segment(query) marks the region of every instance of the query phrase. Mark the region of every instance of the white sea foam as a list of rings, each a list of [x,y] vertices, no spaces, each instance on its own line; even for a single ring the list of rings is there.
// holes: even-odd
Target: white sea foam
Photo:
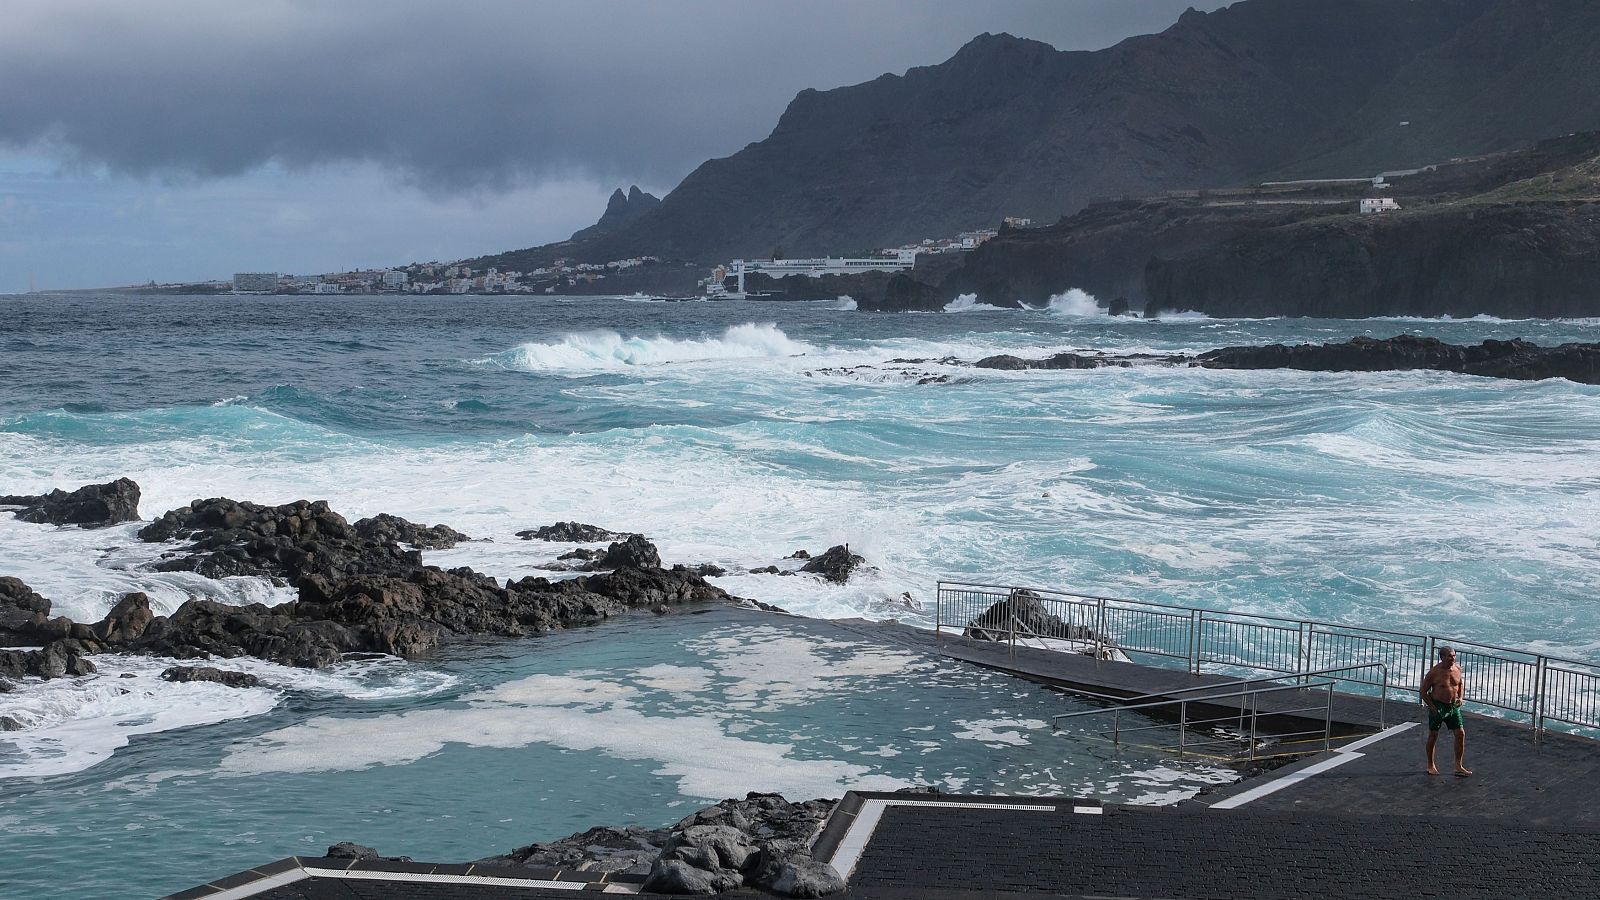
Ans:
[[[110,757],[134,736],[258,715],[275,707],[280,694],[269,688],[238,689],[210,683],[171,684],[157,677],[173,660],[102,655],[95,658],[101,673],[96,676],[23,682],[14,692],[0,695],[0,715],[9,715],[25,727],[20,731],[0,733],[0,778],[37,777],[81,771]]]
[[[468,709],[432,709],[366,718],[321,717],[264,735],[231,749],[220,767],[224,774],[247,775],[278,772],[353,771],[380,765],[404,765],[436,753],[453,743],[472,747],[513,748],[539,743],[577,751],[597,751],[616,758],[659,762],[653,774],[676,779],[681,795],[715,800],[752,790],[781,792],[794,797],[838,796],[845,789],[891,790],[909,785],[905,780],[874,774],[869,767],[836,760],[795,758],[792,744],[736,739],[716,716],[648,715],[630,706],[631,687],[598,678],[536,675],[468,696]]]
[[[720,687],[730,707],[764,711],[775,710],[792,704],[811,702],[830,694],[854,689],[854,679],[930,671],[935,667],[926,657],[882,647],[796,635],[774,626],[717,631],[686,643],[723,678],[731,680]],[[839,651],[848,651],[849,655],[839,659]]]
[[[605,330],[567,335],[554,343],[528,343],[484,361],[507,368],[533,372],[579,372],[717,360],[798,356],[814,350],[811,345],[791,339],[773,324],[746,323],[727,328],[719,337],[684,339],[665,337],[624,336],[615,331]]]
[[[852,297],[848,295],[840,295],[835,301],[831,301],[831,305],[828,308],[840,311],[856,311],[858,307],[857,301]]]
[[[354,660],[322,670],[301,670],[247,658],[209,663],[223,669],[254,674],[263,682],[259,687],[237,688],[206,682],[172,683],[158,677],[167,667],[184,663],[170,658],[101,654],[94,657],[97,675],[47,680],[25,679],[11,692],[0,695],[0,715],[12,717],[24,727],[20,731],[0,732],[0,778],[49,776],[80,771],[108,759],[134,736],[255,716],[272,710],[288,691],[326,694],[366,700],[428,695],[454,685],[457,678],[389,657]]]
[[[972,293],[960,294],[959,296],[945,305],[943,311],[947,313],[979,312],[992,311],[1003,311],[1003,308],[979,302],[976,294]]]
[[[957,720],[953,723],[961,729],[953,734],[955,738],[980,742],[992,747],[997,747],[1002,745],[1025,746],[1031,743],[1023,732],[1041,730],[1049,724],[1039,719],[1020,719],[1002,718],[1000,719],[968,720]]]

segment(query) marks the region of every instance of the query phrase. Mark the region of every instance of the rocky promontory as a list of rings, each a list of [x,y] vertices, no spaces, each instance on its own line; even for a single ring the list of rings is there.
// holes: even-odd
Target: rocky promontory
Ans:
[[[130,479],[120,478],[107,484],[87,485],[69,492],[57,488],[44,495],[0,495],[0,507],[21,507],[14,512],[18,519],[36,524],[75,525],[86,528],[99,528],[139,520],[138,506],[141,496],[140,487]]]
[[[1452,345],[1434,338],[1400,334],[1387,340],[1360,336],[1345,342],[1288,346],[1280,344],[1224,348],[1203,353],[1194,358],[1193,365],[1221,369],[1290,369],[1331,372],[1360,372],[1426,370],[1520,380],[1563,378],[1582,384],[1600,384],[1600,343],[1569,343],[1550,348],[1522,340],[1487,340],[1478,345]]]
[[[679,604],[735,599],[683,565],[664,568],[655,547],[638,535],[614,543],[589,567],[595,574],[559,581],[528,577],[503,583],[467,568],[444,569],[423,565],[417,547],[445,548],[468,538],[445,525],[424,526],[387,514],[351,523],[321,501],[268,506],[214,497],[168,512],[139,531],[140,540],[177,544],[154,567],[166,571],[191,571],[212,577],[250,575],[267,577],[297,588],[297,599],[277,605],[237,605],[192,598],[168,616],[155,615],[144,593],[126,594],[102,621],[90,625],[51,615],[51,602],[16,578],[0,578],[0,642],[41,649],[0,650],[0,675],[53,677],[94,672],[87,655],[113,650],[155,654],[185,659],[249,656],[287,665],[313,667],[336,663],[347,652],[375,652],[415,658],[454,638],[472,635],[518,637],[595,623],[630,610],[666,611]],[[177,675],[187,679],[209,677],[202,669]]]
[[[973,367],[1000,370],[1070,370],[1143,365],[1178,365],[1217,369],[1288,369],[1329,372],[1367,372],[1426,370],[1520,380],[1563,378],[1581,384],[1600,384],[1600,343],[1568,343],[1550,348],[1524,340],[1487,340],[1477,345],[1454,345],[1429,337],[1403,334],[1388,338],[1356,337],[1344,342],[1287,346],[1280,344],[1226,347],[1197,354],[1154,355],[1064,351],[1045,358],[1028,359],[1010,355],[991,356],[972,363]]]

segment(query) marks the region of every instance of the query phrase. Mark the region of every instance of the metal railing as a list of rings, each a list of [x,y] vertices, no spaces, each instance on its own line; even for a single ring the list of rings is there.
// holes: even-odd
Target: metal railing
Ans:
[[[1321,713],[1322,728],[1293,732],[1273,731],[1269,738],[1276,742],[1320,736],[1321,751],[1331,750],[1332,741],[1332,712],[1335,681],[1330,679],[1300,684],[1255,687],[1188,698],[1171,698],[1061,714],[1053,717],[1052,731],[1059,734],[1064,720],[1096,715],[1112,715],[1112,728],[1096,733],[1101,736],[1109,735],[1114,744],[1122,745],[1124,735],[1174,727],[1173,723],[1161,722],[1121,727],[1122,712],[1138,712],[1143,719],[1175,705],[1178,709],[1178,743],[1174,749],[1180,757],[1207,747],[1244,745],[1244,754],[1233,754],[1228,758],[1255,761],[1262,742],[1259,726],[1260,717],[1294,716],[1308,719],[1307,713]],[[1259,697],[1270,693],[1324,691],[1322,702],[1318,705],[1267,710],[1264,714],[1259,709]],[[1221,706],[1221,701],[1238,699],[1239,712],[1205,718],[1195,718],[1190,715],[1190,705]],[[1196,739],[1189,735],[1194,728],[1212,728],[1212,737]],[[1228,735],[1224,727],[1233,723],[1234,733]]]
[[[1304,713],[1319,712],[1322,728],[1297,732],[1273,731],[1269,737],[1278,742],[1321,735],[1322,750],[1332,749],[1334,688],[1342,679],[1330,676],[1355,670],[1376,669],[1383,689],[1379,692],[1379,729],[1387,727],[1388,670],[1385,665],[1378,663],[1301,673],[1296,684],[1280,684],[1284,676],[1276,675],[1180,688],[1127,698],[1096,694],[1092,696],[1112,702],[1112,706],[1055,715],[1052,719],[1052,731],[1060,733],[1064,721],[1092,716],[1112,715],[1113,727],[1098,734],[1111,736],[1112,742],[1121,745],[1121,734],[1173,727],[1169,722],[1122,728],[1121,713],[1127,711],[1155,712],[1176,705],[1178,709],[1178,752],[1181,757],[1192,747],[1242,743],[1248,748],[1245,758],[1254,761],[1262,738],[1259,726],[1260,718],[1308,718]],[[1260,695],[1325,689],[1325,701],[1319,706],[1259,709]],[[1196,743],[1188,738],[1188,731],[1195,726],[1219,726],[1233,722],[1235,732]],[[1237,711],[1204,720],[1190,717],[1190,704],[1213,708],[1228,706],[1230,700],[1237,700]]]
[[[1479,642],[1314,621],[1036,589],[942,581],[938,584],[935,617],[936,631],[954,627],[966,635],[1018,644],[1078,649],[1105,660],[1121,654],[1132,661],[1183,668],[1191,672],[1267,672],[1302,678],[1326,668],[1355,670],[1381,663],[1394,679],[1384,684],[1364,675],[1336,679],[1350,692],[1418,699],[1417,689],[1441,645],[1453,646],[1466,677],[1465,700],[1534,726],[1536,733],[1561,725],[1563,730],[1600,729],[1600,664],[1551,656]]]

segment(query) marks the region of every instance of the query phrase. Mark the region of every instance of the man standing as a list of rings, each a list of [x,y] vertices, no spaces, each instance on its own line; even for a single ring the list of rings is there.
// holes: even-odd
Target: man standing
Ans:
[[[1455,733],[1455,775],[1465,777],[1473,773],[1464,767],[1465,734],[1461,707],[1464,695],[1463,672],[1457,664],[1453,648],[1441,645],[1438,649],[1439,662],[1431,668],[1424,678],[1421,687],[1422,700],[1429,713],[1428,720],[1429,731],[1426,744],[1428,775],[1438,775],[1439,771],[1435,762],[1435,748],[1439,730],[1443,726]]]

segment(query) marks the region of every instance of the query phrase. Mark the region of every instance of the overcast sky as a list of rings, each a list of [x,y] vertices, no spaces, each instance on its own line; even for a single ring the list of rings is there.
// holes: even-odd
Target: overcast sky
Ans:
[[[225,277],[237,270],[317,272],[473,255],[558,240],[597,219],[612,188],[635,183],[661,196],[704,159],[727,155],[767,134],[794,93],[808,87],[825,89],[942,61],[977,33],[1005,31],[1068,49],[1094,49],[1168,26],[1186,6],[1218,7],[1198,0],[803,0],[629,0],[435,0],[238,0],[7,0],[0,28],[0,291],[75,287]]]

